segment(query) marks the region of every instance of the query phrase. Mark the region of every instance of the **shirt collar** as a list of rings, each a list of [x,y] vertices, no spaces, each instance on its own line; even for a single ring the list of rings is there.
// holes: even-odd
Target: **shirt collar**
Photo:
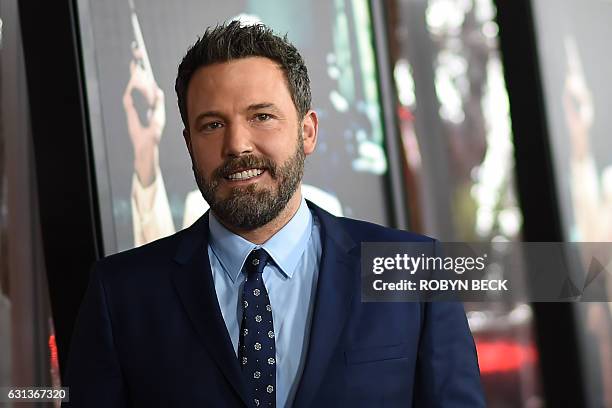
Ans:
[[[312,226],[312,216],[304,198],[302,197],[300,207],[288,223],[262,245],[257,245],[230,231],[219,222],[212,212],[209,218],[210,246],[231,280],[235,282],[241,271],[244,263],[252,250],[263,247],[284,275],[291,278],[302,255],[305,250],[311,234]]]

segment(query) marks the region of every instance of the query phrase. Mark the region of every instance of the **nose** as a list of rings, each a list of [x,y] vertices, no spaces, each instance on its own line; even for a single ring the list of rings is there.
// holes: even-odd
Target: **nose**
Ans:
[[[238,157],[245,154],[252,153],[253,149],[250,132],[248,128],[237,123],[233,123],[227,125],[223,143],[223,157]]]

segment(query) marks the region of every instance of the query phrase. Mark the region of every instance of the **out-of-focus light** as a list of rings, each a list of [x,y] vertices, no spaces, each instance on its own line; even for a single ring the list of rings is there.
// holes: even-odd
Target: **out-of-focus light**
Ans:
[[[405,59],[399,59],[396,63],[393,72],[399,99],[401,104],[404,106],[409,106],[413,108],[416,106],[415,86],[410,63]]]
[[[507,340],[489,341],[485,341],[476,339],[476,345],[480,370],[482,375],[493,374],[516,371],[522,367],[529,364],[534,364],[537,360],[537,352],[534,344],[521,344],[517,342]]]
[[[432,34],[442,34],[445,32],[449,32],[453,33],[458,31],[464,23],[466,12],[470,10],[471,6],[471,0],[432,0],[429,5],[426,11],[426,20],[428,28]]]
[[[50,359],[51,367],[56,368],[59,366],[58,354],[57,349],[55,338],[55,335],[50,335],[49,337],[48,344],[50,352]]]
[[[488,324],[489,318],[485,312],[479,311],[470,311],[466,313],[470,330],[473,332],[477,332],[483,329]]]
[[[501,232],[507,236],[517,236],[521,228],[522,222],[522,216],[520,210],[516,207],[512,207],[501,210],[498,217],[500,225]]]
[[[505,236],[501,235],[496,235],[492,238],[491,239],[491,244],[492,242],[494,249],[497,243],[498,244],[502,245],[501,248],[502,250],[504,245],[511,241]]]
[[[381,175],[385,173],[387,169],[387,163],[385,153],[381,146],[373,142],[367,140],[361,141],[358,146],[358,151],[359,157],[352,162],[353,169],[358,172],[369,172],[376,175]],[[359,131],[358,130],[357,139],[359,135]]]
[[[475,229],[477,234],[482,237],[486,237],[491,231],[493,227],[494,223],[494,214],[487,208],[482,208],[482,207],[477,210],[476,223]]]
[[[497,38],[499,31],[499,27],[496,23],[492,21],[488,21],[483,24],[482,28],[482,32],[484,36],[490,39],[492,39]]]
[[[518,234],[523,220],[517,208],[514,212],[503,213],[504,220],[498,210],[500,201],[508,193],[504,190],[513,166],[513,147],[511,139],[511,124],[509,116],[509,104],[500,59],[491,57],[487,65],[487,82],[481,104],[487,124],[487,148],[485,157],[477,172],[473,172],[476,176],[471,193],[478,206],[477,217],[475,229],[480,236],[485,237],[492,232],[495,225],[499,225],[501,233],[511,236]]]
[[[333,90],[329,93],[329,97],[330,101],[334,107],[338,112],[344,112],[348,111],[349,105],[348,101],[337,91]]]
[[[449,51],[443,50],[439,53],[437,61],[439,66],[444,68],[448,72],[450,76],[454,78],[458,77],[463,76],[467,73],[468,66],[468,62],[464,56]]]
[[[463,102],[460,88],[467,71],[468,63],[464,57],[449,51],[441,51],[438,56],[437,61],[437,67],[435,71],[435,87],[437,96],[440,103],[440,117],[445,120],[455,124],[461,124],[465,119],[465,113],[463,109]]]
[[[338,67],[334,66],[329,66],[327,70],[328,76],[332,79],[338,79],[340,76],[340,71]]]
[[[521,304],[514,308],[510,313],[508,317],[511,324],[519,325],[524,324],[531,321],[533,313],[531,306],[525,304]]]
[[[474,6],[475,10],[475,16],[477,21],[482,23],[486,22],[491,21],[495,18],[496,14],[496,9],[494,5],[492,0],[474,0],[475,2]]]
[[[457,124],[462,123],[465,119],[465,113],[463,110],[463,103],[459,90],[453,81],[453,75],[450,71],[458,68],[452,64],[438,65],[435,76],[435,87],[437,96],[440,103],[440,111],[439,113],[442,119]]]

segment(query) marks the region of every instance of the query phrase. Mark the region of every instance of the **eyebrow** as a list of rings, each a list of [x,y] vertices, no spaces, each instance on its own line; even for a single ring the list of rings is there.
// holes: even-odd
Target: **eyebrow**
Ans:
[[[263,103],[252,104],[247,107],[247,111],[254,111],[264,109],[270,109],[277,113],[281,112],[280,111],[277,106],[273,103],[269,102],[261,102]],[[224,114],[218,111],[206,111],[199,114],[195,117],[194,123],[197,123],[202,120],[208,118],[225,118]]]
[[[247,110],[250,111],[264,109],[271,109],[278,112],[279,110],[276,106],[275,104],[268,102],[262,102],[264,103],[253,104],[248,106]]]

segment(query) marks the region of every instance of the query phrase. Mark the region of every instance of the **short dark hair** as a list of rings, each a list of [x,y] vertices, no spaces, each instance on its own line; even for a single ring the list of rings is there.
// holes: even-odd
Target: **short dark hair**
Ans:
[[[187,113],[187,91],[189,83],[195,71],[201,67],[217,63],[221,63],[248,57],[266,57],[278,63],[285,75],[289,90],[300,119],[304,118],[311,106],[311,97],[310,82],[304,61],[295,46],[288,41],[287,36],[281,37],[277,35],[269,28],[263,24],[247,25],[243,26],[239,21],[234,20],[229,23],[207,28],[202,37],[198,39],[194,45],[190,47],[179,65],[175,86],[180,114],[186,129],[189,128]]]

